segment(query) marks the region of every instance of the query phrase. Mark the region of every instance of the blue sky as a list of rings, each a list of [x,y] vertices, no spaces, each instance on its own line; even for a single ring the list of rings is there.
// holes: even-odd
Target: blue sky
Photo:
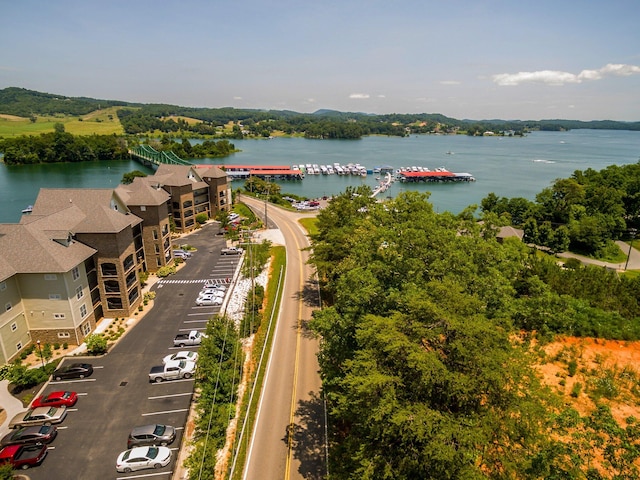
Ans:
[[[210,1],[198,0],[0,0],[0,43],[0,88],[14,86],[58,94],[150,103],[167,103],[187,106],[283,109],[309,113],[321,108],[374,113],[438,113],[457,118],[484,119],[604,119],[640,121],[640,0],[546,0],[530,2],[493,0],[382,0],[270,0]]]

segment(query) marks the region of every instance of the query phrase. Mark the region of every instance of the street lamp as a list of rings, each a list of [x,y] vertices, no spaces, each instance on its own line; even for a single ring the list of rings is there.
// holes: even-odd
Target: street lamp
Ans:
[[[631,241],[630,241],[628,254],[624,269],[626,272],[629,261],[632,249],[634,239],[637,231],[635,228],[631,228],[630,231],[631,237]]]
[[[37,344],[42,364],[42,368],[44,371],[45,367],[44,359],[43,357],[41,344],[40,340],[37,340]]]

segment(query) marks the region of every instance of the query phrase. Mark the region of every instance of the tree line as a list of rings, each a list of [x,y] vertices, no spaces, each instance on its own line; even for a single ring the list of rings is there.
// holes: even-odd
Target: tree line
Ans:
[[[619,463],[611,471],[624,471],[636,476],[640,436],[619,426],[614,432],[606,405],[584,418],[561,404],[538,382],[532,363],[530,338],[545,339],[557,332],[625,339],[640,339],[639,314],[636,298],[640,280],[620,278],[598,267],[576,267],[566,270],[517,239],[498,241],[499,217],[488,212],[480,223],[471,214],[475,206],[458,215],[435,213],[426,193],[406,192],[380,205],[369,197],[369,187],[349,188],[318,214],[318,232],[312,235],[312,260],[319,274],[326,307],[314,314],[310,327],[321,337],[319,359],[329,415],[330,471],[336,479],[398,479],[609,478],[593,467],[602,455]],[[594,442],[610,431],[609,445],[628,445],[626,456],[610,454],[602,443],[585,448],[586,440]],[[582,436],[567,428],[581,428]]]
[[[4,162],[8,165],[90,161],[97,160],[112,160],[128,158],[128,150],[126,138],[113,135],[103,135],[75,136],[64,131],[64,125],[59,123],[55,125],[55,131],[51,133],[45,133],[38,136],[23,136],[4,139],[0,139],[0,150],[4,155]]]
[[[505,223],[523,228],[525,236],[525,241],[549,247],[553,251],[558,252],[570,249],[574,251],[592,255],[602,254],[612,247],[612,242],[628,236],[630,232],[636,232],[640,227],[640,162],[622,166],[613,165],[599,171],[588,169],[584,171],[577,170],[569,178],[559,179],[536,195],[535,202],[519,197],[511,198],[499,197],[492,192],[480,202],[483,213],[493,213],[502,218]]]

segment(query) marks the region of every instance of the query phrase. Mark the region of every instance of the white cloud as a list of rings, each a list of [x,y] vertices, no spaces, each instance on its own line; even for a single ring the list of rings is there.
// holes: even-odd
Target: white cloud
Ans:
[[[370,96],[369,94],[361,93],[354,93],[349,95],[349,98],[354,99],[366,99],[370,98]]]
[[[376,98],[386,98],[386,95],[382,94],[380,94],[376,96],[378,97]]]
[[[452,80],[445,80],[438,82],[443,85],[460,85],[461,83],[460,81]]]
[[[235,96],[234,95],[233,100],[241,100],[244,99],[240,96]]]
[[[531,72],[520,72],[513,74],[505,73],[493,75],[492,80],[497,84],[501,86],[515,86],[524,83],[540,83],[549,85],[560,86],[569,83],[581,83],[588,80],[599,80],[606,76],[627,76],[640,73],[640,66],[621,64],[608,64],[597,70],[584,70],[577,74],[567,72],[551,70],[546,70]]]

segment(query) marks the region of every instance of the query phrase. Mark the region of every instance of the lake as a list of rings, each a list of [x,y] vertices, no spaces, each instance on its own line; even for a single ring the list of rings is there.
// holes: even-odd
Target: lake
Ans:
[[[640,132],[597,130],[573,130],[568,132],[533,132],[524,137],[471,137],[460,135],[421,135],[402,138],[377,136],[366,137],[360,140],[312,140],[297,138],[234,140],[235,147],[243,151],[222,159],[193,160],[196,164],[238,165],[283,165],[314,164],[325,165],[358,163],[369,168],[386,165],[398,168],[405,166],[419,166],[433,169],[442,166],[453,172],[473,174],[477,182],[413,184],[395,183],[384,195],[394,196],[405,189],[431,193],[430,200],[437,211],[459,212],[471,204],[478,204],[491,191],[499,196],[535,199],[535,195],[558,178],[568,177],[576,170],[601,169],[614,164],[620,165],[639,162],[640,153]],[[0,210],[0,223],[18,222],[23,208],[35,202],[39,188],[116,188],[124,173],[137,169],[152,174],[152,170],[133,160],[112,162],[93,162],[14,166],[0,165],[0,199],[4,208]],[[313,198],[340,193],[348,186],[367,184],[373,188],[378,182],[373,174],[366,177],[307,175],[303,181],[279,181],[283,192]]]

